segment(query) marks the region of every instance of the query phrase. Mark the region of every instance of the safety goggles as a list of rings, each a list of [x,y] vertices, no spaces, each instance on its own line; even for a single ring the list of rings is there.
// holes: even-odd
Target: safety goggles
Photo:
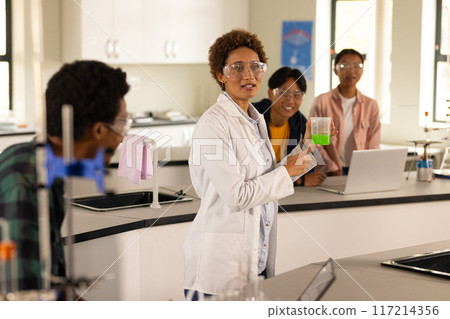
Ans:
[[[228,78],[236,80],[245,78],[249,70],[257,80],[263,77],[267,70],[267,66],[265,63],[254,61],[250,62],[236,62],[227,66],[223,67],[223,74]]]
[[[336,69],[339,70],[348,71],[352,69],[356,71],[362,71],[364,68],[364,64],[362,63],[341,63],[337,65],[336,64]]]
[[[279,99],[283,99],[288,100],[286,99],[292,98],[296,101],[302,101],[305,95],[305,94],[303,91],[299,90],[292,91],[281,88],[277,88],[272,91],[275,97],[276,97]]]
[[[123,137],[127,134],[131,127],[132,123],[132,119],[128,114],[126,117],[122,117],[115,120],[116,121],[112,124],[110,123],[106,123],[107,127],[117,134]]]

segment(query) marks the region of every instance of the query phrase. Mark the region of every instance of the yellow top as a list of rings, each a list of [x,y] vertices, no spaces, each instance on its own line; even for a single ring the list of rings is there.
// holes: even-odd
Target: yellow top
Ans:
[[[272,146],[274,150],[276,157],[276,161],[279,162],[286,154],[286,150],[289,137],[290,130],[290,126],[287,120],[282,126],[278,127],[274,126],[271,124],[269,124],[270,133]]]

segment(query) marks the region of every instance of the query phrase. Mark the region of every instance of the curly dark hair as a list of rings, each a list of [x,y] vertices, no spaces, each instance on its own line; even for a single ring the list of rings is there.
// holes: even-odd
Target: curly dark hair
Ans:
[[[222,89],[223,89],[222,83],[217,79],[217,73],[222,73],[227,60],[231,52],[241,47],[246,47],[251,49],[257,53],[260,60],[260,62],[267,63],[267,58],[261,42],[258,38],[256,34],[253,34],[243,29],[233,29],[233,30],[222,35],[221,37],[217,38],[213,45],[209,49],[209,60],[210,72],[212,76],[217,82]]]
[[[307,88],[307,84],[303,74],[302,74],[300,70],[294,68],[288,67],[283,67],[275,71],[272,75],[268,81],[268,87],[271,89],[275,89],[281,86],[290,78],[294,79],[302,92],[306,93]]]
[[[362,63],[364,63],[365,59],[365,55],[362,54],[354,49],[342,49],[335,57],[334,64],[335,68],[338,63],[339,63],[343,56],[347,54],[356,55],[361,59]]]
[[[120,101],[129,90],[129,86],[126,81],[126,73],[119,68],[115,69],[99,61],[76,61],[70,64],[66,64],[49,80],[46,91],[47,134],[62,137],[62,132],[61,109],[64,104],[69,104],[73,106],[74,128],[74,139],[77,140],[90,127],[96,122],[101,122],[112,123],[119,112],[120,108]]]

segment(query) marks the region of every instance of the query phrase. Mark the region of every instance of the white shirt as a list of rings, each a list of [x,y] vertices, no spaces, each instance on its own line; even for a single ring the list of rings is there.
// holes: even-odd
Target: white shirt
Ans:
[[[275,213],[275,209],[277,209],[277,204],[274,200],[261,205],[260,231],[258,249],[258,259],[257,270],[259,274],[265,270],[267,262],[270,237],[270,233],[273,223]],[[243,111],[241,107],[234,102],[227,92],[222,93],[231,100],[238,110],[254,127],[259,141],[264,141],[262,134],[261,125],[265,125],[265,123],[261,123],[258,119],[259,117],[259,113],[252,104],[249,105],[248,110],[248,115]],[[262,143],[261,147],[259,148],[260,154],[265,160],[265,164],[263,170],[263,174],[271,171],[274,167],[274,162],[271,155],[270,149],[266,143]]]
[[[248,278],[257,275],[258,252],[261,208],[263,204],[291,195],[294,191],[293,184],[285,167],[278,167],[264,174],[265,161],[256,145],[262,146],[254,127],[239,111],[233,103],[224,94],[220,94],[216,103],[203,114],[194,130],[189,163],[191,178],[196,192],[201,199],[200,207],[189,231],[184,244],[185,274],[184,288],[211,294],[220,294],[242,288]],[[266,270],[269,277],[275,274],[277,204],[273,208],[273,223],[270,231]],[[263,116],[259,115],[260,128],[263,141],[271,152],[272,162],[276,159],[271,146]]]
[[[356,149],[355,140],[353,134],[353,108],[356,102],[356,95],[351,98],[347,98],[339,94],[341,99],[344,118],[343,139],[343,143],[341,151],[340,158],[343,167],[347,167],[349,166],[353,150]]]

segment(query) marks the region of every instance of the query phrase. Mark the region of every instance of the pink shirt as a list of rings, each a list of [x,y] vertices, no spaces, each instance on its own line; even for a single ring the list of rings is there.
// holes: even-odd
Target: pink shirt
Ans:
[[[343,111],[339,94],[338,87],[331,91],[320,95],[315,98],[312,105],[310,113],[310,117],[332,117],[336,128],[340,132],[331,138],[331,145],[320,146],[319,150],[327,166],[323,169],[326,173],[338,170],[342,170],[342,165],[340,159],[340,155],[342,150],[344,126],[345,124]],[[379,108],[376,101],[364,95],[357,89],[356,96],[356,102],[353,111],[353,134],[355,150],[376,149],[380,147],[380,130],[381,126],[379,118]]]

